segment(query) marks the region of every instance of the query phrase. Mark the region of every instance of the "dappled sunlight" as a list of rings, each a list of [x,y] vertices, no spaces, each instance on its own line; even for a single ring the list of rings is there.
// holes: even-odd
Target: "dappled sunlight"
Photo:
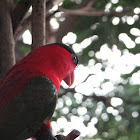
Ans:
[[[30,32],[31,31],[27,30],[23,33],[22,38],[23,36],[23,42],[27,44],[30,44],[31,46],[32,41],[32,37]]]
[[[71,44],[75,43],[75,42],[77,38],[77,37],[74,33],[70,32],[65,36],[63,37],[62,42],[65,44]]]
[[[67,122],[69,127],[68,131],[65,127],[64,130],[65,133],[75,128],[81,131],[83,137],[87,135],[91,137],[97,134],[98,132],[97,128],[94,126],[98,121],[98,117],[101,116],[101,119],[105,122],[109,121],[110,118],[108,114],[112,114],[117,122],[121,121],[123,117],[119,114],[123,113],[124,109],[120,107],[123,103],[123,99],[122,99],[118,97],[112,97],[115,96],[116,91],[123,93],[124,91],[123,87],[117,85],[121,84],[119,83],[125,84],[129,81],[131,85],[133,85],[140,84],[140,73],[139,71],[133,74],[132,77],[131,76],[129,80],[124,80],[121,76],[125,74],[129,74],[138,66],[140,66],[140,54],[134,54],[130,53],[127,49],[125,49],[121,52],[116,45],[113,45],[111,50],[107,44],[103,44],[100,49],[100,50],[95,53],[95,52],[91,50],[88,54],[91,58],[89,61],[87,66],[80,65],[76,68],[75,73],[75,80],[74,84],[71,88],[75,87],[75,91],[78,92],[74,94],[74,97],[77,104],[82,104],[82,107],[74,108],[72,111],[73,114],[77,114],[79,116],[73,116],[71,117],[71,121],[72,125],[71,125]],[[103,102],[98,102],[96,108],[94,112],[96,117],[93,117],[86,127],[83,123],[83,121],[90,120],[90,118],[88,114],[87,105],[83,104],[84,95],[85,96],[93,96],[91,95],[95,95],[99,97],[101,96],[110,97],[110,104],[111,106],[106,109],[107,113],[103,112],[104,106]],[[75,52],[79,53],[83,51],[85,48],[91,44],[91,39],[88,38],[81,43],[77,44],[77,43],[73,44],[73,48]],[[119,34],[119,39],[124,42],[127,48],[134,48],[135,44],[127,34],[123,33]],[[139,36],[139,29],[133,28],[130,31],[130,33],[136,36]],[[132,112],[132,117],[138,117],[139,113],[136,111]],[[68,108],[63,108],[65,109],[62,109],[64,114],[69,113]],[[96,63],[96,61],[91,57],[96,57],[100,62]],[[95,104],[89,101],[89,106],[93,107],[94,105]],[[66,87],[65,87],[64,83],[62,83],[63,87],[68,88]],[[71,104],[71,102],[67,104]],[[58,102],[58,106],[60,106],[59,104]],[[84,46],[81,45],[83,44]],[[114,109],[117,108],[119,109]]]
[[[139,116],[139,113],[137,111],[133,111],[135,112],[132,112],[132,117],[135,118]]]
[[[97,122],[97,118],[93,118],[91,121],[91,122],[88,123],[87,128],[83,123],[83,117],[71,116],[70,121],[71,119],[71,123],[67,121],[64,117],[62,117],[58,119],[57,120],[56,122],[52,121],[51,124],[54,129],[55,127],[55,129],[53,133],[56,134],[57,134],[57,130],[58,132],[61,128],[62,129],[64,130],[63,134],[66,135],[71,131],[71,128],[79,130],[81,132],[81,136],[84,137],[87,135],[87,132],[89,136],[95,136],[93,135],[97,134],[97,127],[96,129],[95,125]],[[77,140],[79,139],[78,137]]]
[[[95,56],[103,63],[96,63],[94,59],[90,59],[88,65],[88,67],[80,64],[75,71],[76,76],[74,85],[76,93],[74,95],[77,104],[82,104],[82,103],[84,96],[82,95],[90,96],[94,95],[99,96],[107,96],[111,97],[110,100],[110,105],[112,105],[106,109],[107,113],[103,113],[104,106],[105,105],[101,102],[98,103],[95,111],[96,116],[101,116],[101,119],[105,122],[109,121],[109,117],[108,114],[112,114],[118,122],[122,120],[122,116],[120,115],[124,110],[124,109],[120,107],[123,103],[123,99],[122,99],[118,97],[112,97],[115,95],[114,91],[120,91],[118,92],[122,93],[124,89],[120,86],[116,87],[121,83],[125,84],[129,81],[125,81],[121,76],[121,75],[126,74],[130,74],[136,67],[140,65],[140,57],[139,53],[134,55],[127,50],[124,50],[122,53],[115,44],[111,49],[110,49],[107,44],[102,45],[100,51],[99,51],[95,53],[91,51],[90,54],[91,57]],[[96,124],[98,121],[97,117],[93,122],[93,118],[91,121],[87,126],[84,126],[83,122],[80,118],[85,115],[84,121],[89,120],[89,117],[90,116],[86,115],[88,112],[87,107],[83,105],[83,107],[78,107],[77,109],[73,109],[73,114],[78,114],[79,117],[72,117],[71,121],[72,125],[69,129],[73,129],[76,128],[82,132],[82,136],[86,136],[87,134],[90,138],[91,137],[97,134],[98,130],[94,127],[94,123]],[[139,71],[135,73],[134,73],[130,79],[129,80],[132,85],[140,84],[140,73]],[[138,117],[139,113],[135,111],[132,113],[132,117]],[[80,50],[76,52],[79,52],[81,51],[78,45],[74,44],[72,48],[78,49]],[[124,38],[128,41],[128,36],[125,35],[121,37]],[[135,32],[135,35],[139,35],[139,31],[138,29],[136,34]],[[68,109],[63,108],[67,111],[66,113],[68,113]],[[131,30],[131,34],[135,31]],[[105,80],[109,80],[107,81],[105,83]],[[75,120],[75,123],[72,122]],[[89,104],[91,104],[90,101]],[[114,109],[117,108],[119,109]],[[77,121],[80,120],[82,121]]]
[[[59,24],[55,18],[52,18],[50,21],[50,25],[53,25],[53,29],[58,29],[59,28]]]
[[[83,51],[83,49],[87,48],[90,44],[91,46],[92,41],[94,41],[98,40],[99,37],[96,35],[94,35],[90,37],[85,39],[80,43],[74,43],[72,46],[73,50],[77,53],[79,53]],[[64,40],[62,40],[64,44],[64,42],[65,42],[71,44],[73,43],[68,42],[68,40],[71,40],[72,41],[74,37],[74,40],[75,42],[76,40],[75,39],[78,38],[74,35],[76,34],[74,34],[73,38],[72,36],[68,38],[68,39],[67,42]],[[68,37],[66,36],[64,37],[62,38],[65,39]],[[93,52],[91,56],[92,58],[93,54]]]
[[[135,36],[140,36],[140,29],[136,28],[132,28],[130,31],[131,34]]]
[[[123,42],[126,46],[126,47],[130,49],[135,47],[135,44],[133,40],[125,33],[121,33],[119,36],[120,41],[124,41]]]
[[[76,91],[86,95],[91,95],[93,91],[93,90],[92,86],[87,84],[88,83],[83,83],[81,84],[76,87]]]
[[[136,22],[135,21],[134,17],[130,16],[128,16],[127,19],[127,23],[128,25],[132,25]]]
[[[140,69],[138,72],[134,73],[130,79],[130,84],[133,85],[138,85],[136,84],[140,85]]]
[[[122,104],[123,102],[123,100],[121,98],[113,97],[111,99],[111,105],[114,107],[116,107]]]
[[[81,65],[77,66],[76,70],[74,71],[75,75],[75,79],[73,85],[72,84],[71,88],[75,87],[75,86],[80,84],[81,83],[85,80],[89,73],[89,68],[80,64]],[[62,85],[64,85],[63,82]]]
[[[122,12],[123,11],[123,7],[121,6],[117,6],[115,10],[117,12]]]
[[[114,4],[116,4],[120,1],[118,0],[112,0],[110,1]]]
[[[140,8],[138,7],[137,6],[134,10],[135,15],[136,14],[139,14],[140,12]]]
[[[140,44],[140,37],[137,37],[135,40],[136,45],[137,44]]]
[[[82,103],[83,95],[79,93],[75,93],[74,96],[76,100],[77,104],[81,104]]]
[[[112,24],[114,25],[118,25],[120,21],[120,18],[118,17],[114,17],[112,20]]]

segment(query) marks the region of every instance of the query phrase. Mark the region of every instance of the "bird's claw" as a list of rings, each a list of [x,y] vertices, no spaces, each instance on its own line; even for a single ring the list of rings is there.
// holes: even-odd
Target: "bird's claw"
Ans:
[[[56,135],[55,137],[56,139],[54,140],[66,140],[64,135]]]

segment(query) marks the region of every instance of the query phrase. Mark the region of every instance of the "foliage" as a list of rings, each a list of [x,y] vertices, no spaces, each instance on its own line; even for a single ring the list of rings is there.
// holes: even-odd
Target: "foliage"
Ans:
[[[71,121],[71,115],[77,116],[83,118],[83,123],[88,127],[91,123],[98,130],[97,134],[93,136],[89,134],[89,135],[82,139],[88,140],[87,139],[92,137],[93,140],[97,139],[110,140],[122,140],[133,139],[135,140],[140,139],[140,131],[139,124],[140,114],[139,116],[140,108],[140,85],[139,87],[140,81],[136,83],[131,82],[132,78],[135,75],[139,76],[138,79],[140,78],[139,64],[135,65],[133,69],[128,72],[120,72],[120,81],[114,80],[105,77],[101,79],[103,79],[97,87],[92,83],[93,92],[88,96],[84,96],[87,94],[81,93],[76,89],[74,96],[70,93],[63,95],[61,100],[58,101],[63,103],[62,106],[58,104],[56,112],[53,118],[55,120],[60,117],[64,116],[68,121]],[[124,58],[125,52],[134,57],[140,53],[139,42],[137,44],[136,40],[140,35],[134,35],[131,31],[135,28],[140,29],[139,18],[139,13],[130,16],[126,14],[118,17],[114,16],[101,16],[97,17],[89,16],[81,16],[75,23],[71,30],[77,37],[75,43],[70,45],[78,44],[82,46],[82,44],[87,45],[78,52],[80,63],[90,68],[94,66],[93,71],[97,65],[101,64],[100,74],[106,73],[108,69],[113,71],[117,71],[115,64],[110,64],[110,60],[112,56],[108,57],[109,53],[115,55],[114,51],[119,52],[117,59]],[[130,1],[120,0],[114,4],[109,1],[98,1],[92,6],[98,10],[104,10],[110,3],[111,7],[108,9],[111,13],[115,11],[115,9],[121,6],[125,9],[126,7],[130,7],[140,2],[136,0],[135,1],[129,0]],[[63,4],[64,8],[72,9],[72,7],[76,1],[65,0]],[[120,34],[125,33],[130,39],[130,44],[128,45],[120,39]],[[108,83],[113,85],[113,89],[105,93],[102,92],[99,93],[95,90],[104,91],[104,85],[109,86]],[[118,105],[114,105],[112,102],[113,97],[117,97],[123,101]],[[82,83],[89,83],[88,80],[91,76],[98,75],[98,72],[91,72],[89,77]],[[85,115],[78,111],[82,107],[87,109]],[[134,65],[129,63],[133,58],[131,58],[126,61],[125,67],[132,65]],[[70,99],[72,101],[72,105],[68,106],[66,101]],[[101,52],[103,52],[101,55],[106,53],[106,58],[97,55]],[[90,67],[89,62],[94,59],[94,63]],[[98,122],[94,124],[93,118],[97,118]],[[115,62],[115,59],[113,63],[120,63],[120,67],[122,66],[121,61]],[[89,55],[90,51],[94,52],[94,55]],[[68,112],[63,110],[64,108],[68,108]],[[131,42],[134,42],[134,47],[132,46]],[[117,21],[115,23],[114,20],[116,17]],[[132,19],[132,23],[128,21]],[[90,43],[86,39],[90,39]],[[81,96],[81,99],[76,99]],[[85,44],[81,43],[85,41]],[[118,102],[115,99],[114,102]],[[133,12],[134,9],[130,10]],[[99,98],[94,98],[97,96]],[[106,47],[103,45],[106,44]],[[72,6],[70,5],[72,2]]]

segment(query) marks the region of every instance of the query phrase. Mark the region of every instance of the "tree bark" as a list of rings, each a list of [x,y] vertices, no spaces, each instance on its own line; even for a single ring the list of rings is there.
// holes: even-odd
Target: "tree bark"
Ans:
[[[10,14],[10,3],[9,5],[8,0],[1,0],[0,3],[0,31],[1,31],[0,36],[0,60],[1,64],[0,65],[0,78],[2,78],[8,70],[9,68],[15,64],[15,56],[14,47],[15,45],[13,37],[12,24]]]
[[[80,134],[81,133],[77,130],[75,129],[73,130],[66,136],[59,134],[61,135],[56,135],[55,137],[59,140],[75,140]]]
[[[15,34],[18,27],[22,21],[25,15],[29,9],[31,5],[31,0],[20,0],[19,2],[14,9],[12,13],[12,17],[13,29],[14,34]]]
[[[75,129],[69,133],[66,137],[65,139],[68,140],[73,140],[79,136],[80,134],[81,133],[77,130]]]
[[[32,0],[32,5],[33,9],[32,14],[32,49],[34,49],[45,44],[45,22],[46,6],[46,0]]]

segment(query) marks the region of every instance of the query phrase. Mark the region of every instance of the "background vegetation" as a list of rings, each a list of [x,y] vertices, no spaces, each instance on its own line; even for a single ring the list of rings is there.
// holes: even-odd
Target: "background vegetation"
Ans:
[[[140,0],[45,0],[1,0],[0,3],[0,75],[1,79],[8,69],[27,54],[30,50],[42,45],[57,42],[62,42],[71,46],[79,57],[79,65],[76,70],[76,80],[74,86],[68,89],[63,83],[59,93],[58,105],[52,119],[52,124],[54,133],[62,132],[66,133],[71,129],[75,128],[81,130],[81,135],[80,139],[85,140],[140,140],[140,127],[139,123],[140,117],[140,38],[140,7]],[[32,45],[30,37],[32,34]]]

